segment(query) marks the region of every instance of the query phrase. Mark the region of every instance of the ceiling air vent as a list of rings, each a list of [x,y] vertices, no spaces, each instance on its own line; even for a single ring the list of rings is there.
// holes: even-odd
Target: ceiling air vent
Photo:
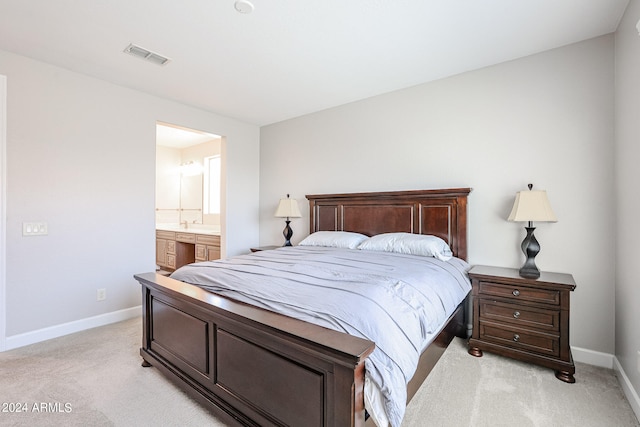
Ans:
[[[125,49],[124,52],[136,57],[143,59],[158,65],[164,65],[171,61],[170,59],[154,52],[148,50],[139,46],[133,44],[129,44]]]

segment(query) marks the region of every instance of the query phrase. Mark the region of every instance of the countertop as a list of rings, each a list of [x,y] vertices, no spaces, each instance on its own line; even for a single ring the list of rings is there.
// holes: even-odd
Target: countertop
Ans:
[[[199,224],[188,224],[185,228],[185,224],[156,224],[156,230],[169,231],[197,234],[210,235],[220,236],[220,231],[219,227],[215,226]]]

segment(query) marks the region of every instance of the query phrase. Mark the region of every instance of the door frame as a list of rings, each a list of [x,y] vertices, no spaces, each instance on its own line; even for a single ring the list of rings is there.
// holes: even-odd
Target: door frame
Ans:
[[[6,294],[6,193],[7,189],[6,180],[6,166],[7,162],[6,155],[6,120],[7,116],[6,111],[7,77],[0,74],[0,352],[5,351],[6,347],[6,315],[7,311]]]

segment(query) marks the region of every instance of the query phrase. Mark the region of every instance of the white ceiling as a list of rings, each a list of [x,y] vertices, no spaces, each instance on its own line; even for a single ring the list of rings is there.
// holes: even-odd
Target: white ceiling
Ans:
[[[0,0],[0,49],[20,54],[75,71],[258,125],[268,124],[391,91],[517,58],[615,31],[629,0],[251,0],[256,7],[252,14],[237,13],[233,0],[112,0],[105,1],[51,0]],[[172,59],[167,65],[158,66],[122,52],[131,42]]]

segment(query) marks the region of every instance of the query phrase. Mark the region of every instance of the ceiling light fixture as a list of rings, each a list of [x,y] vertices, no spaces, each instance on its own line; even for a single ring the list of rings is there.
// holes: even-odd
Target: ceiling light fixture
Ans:
[[[171,60],[164,56],[148,50],[139,46],[133,44],[129,44],[124,50],[124,52],[136,57],[140,58],[158,65],[166,65]]]
[[[250,1],[246,0],[237,0],[234,4],[234,8],[240,13],[245,14],[249,14],[253,12],[254,8],[254,6]]]

